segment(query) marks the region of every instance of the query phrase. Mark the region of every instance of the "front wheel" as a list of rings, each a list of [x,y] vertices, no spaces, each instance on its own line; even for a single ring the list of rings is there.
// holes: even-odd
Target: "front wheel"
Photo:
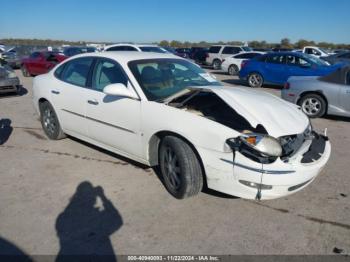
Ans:
[[[316,94],[310,94],[303,96],[300,101],[299,104],[301,107],[303,112],[311,118],[313,118],[322,117],[326,112],[326,101],[320,95]]]
[[[248,83],[250,87],[257,88],[262,86],[263,84],[263,77],[258,73],[251,73],[248,77]]]
[[[165,136],[161,143],[159,153],[159,160],[161,175],[165,186],[169,193],[173,195],[176,198],[181,199],[190,197],[198,194],[202,190],[203,184],[203,177],[200,163],[196,155],[188,144],[180,138],[173,136]]]
[[[46,101],[41,103],[39,107],[40,109],[40,118],[43,130],[48,137],[50,139],[54,140],[58,140],[62,139],[66,137],[63,131],[62,130],[55,111],[52,106],[48,101]]]

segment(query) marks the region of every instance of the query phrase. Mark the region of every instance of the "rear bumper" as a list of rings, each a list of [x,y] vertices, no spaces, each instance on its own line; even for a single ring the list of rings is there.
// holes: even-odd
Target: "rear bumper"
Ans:
[[[261,199],[264,200],[280,198],[298,192],[310,184],[322,170],[330,158],[331,150],[331,143],[325,138],[323,148],[319,158],[309,162],[302,161],[307,156],[313,155],[315,148],[311,146],[303,152],[298,153],[286,162],[282,161],[281,159],[277,159],[274,163],[262,165],[246,158],[237,151],[234,162],[232,153],[214,153],[215,156],[208,156],[209,152],[203,152],[203,149],[200,150],[200,156],[204,155],[203,163],[205,163],[205,168],[208,187],[217,191],[247,199],[256,199],[258,192],[258,188],[261,187]]]
[[[281,94],[281,98],[287,101],[292,103],[297,104],[299,98],[299,94],[296,93],[289,89],[282,89]]]

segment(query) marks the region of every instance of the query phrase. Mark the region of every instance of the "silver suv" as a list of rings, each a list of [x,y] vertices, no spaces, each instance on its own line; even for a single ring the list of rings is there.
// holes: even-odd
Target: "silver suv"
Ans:
[[[221,65],[222,62],[224,58],[242,52],[249,52],[253,50],[249,47],[245,46],[222,45],[214,45],[209,48],[208,54],[206,60],[206,64],[213,67],[216,70],[220,69]]]

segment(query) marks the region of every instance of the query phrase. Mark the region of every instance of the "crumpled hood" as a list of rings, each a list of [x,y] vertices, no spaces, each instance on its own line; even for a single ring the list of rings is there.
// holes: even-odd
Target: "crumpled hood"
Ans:
[[[200,87],[200,89],[207,89],[213,92],[226,102],[231,107],[242,116],[254,127],[260,124],[265,128],[270,135],[277,138],[283,136],[303,133],[309,124],[309,118],[295,105],[266,92],[239,87],[219,86],[215,87],[209,86],[207,87]]]

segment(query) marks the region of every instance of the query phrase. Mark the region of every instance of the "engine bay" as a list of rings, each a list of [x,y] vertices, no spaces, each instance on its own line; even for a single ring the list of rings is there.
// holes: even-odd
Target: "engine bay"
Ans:
[[[259,125],[255,128],[251,126],[249,122],[243,117],[239,114],[231,107],[225,103],[222,99],[215,94],[211,92],[199,91],[193,91],[174,99],[167,105],[169,105],[206,118],[219,123],[235,130],[242,133],[253,132],[264,134],[267,134],[267,132],[263,126]]]

